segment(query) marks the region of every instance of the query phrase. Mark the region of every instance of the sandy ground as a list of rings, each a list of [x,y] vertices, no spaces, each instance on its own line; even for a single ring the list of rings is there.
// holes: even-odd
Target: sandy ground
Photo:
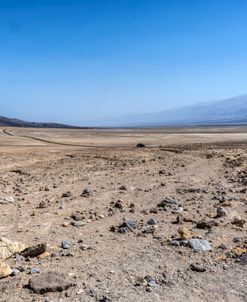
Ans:
[[[129,301],[247,301],[247,258],[246,254],[247,242],[246,228],[247,210],[246,188],[247,182],[247,129],[238,127],[228,128],[218,128],[111,130],[9,129],[0,129],[0,200],[12,196],[15,203],[0,204],[0,235],[24,243],[27,247],[46,242],[49,255],[43,259],[35,258],[20,259],[13,257],[6,261],[11,267],[22,271],[16,275],[0,280],[0,301],[14,302],[18,301]],[[54,272],[73,284],[67,291],[35,294],[27,285],[31,280],[49,271]],[[190,238],[203,238],[211,245],[211,251],[197,252],[187,245]],[[124,219],[137,220],[134,228],[125,233],[120,233]],[[216,217],[218,207],[225,209],[226,216]],[[68,250],[60,247],[63,240],[68,240],[71,246]],[[208,223],[206,228],[198,227],[202,219]],[[147,148],[136,148],[136,143],[144,143]],[[38,268],[39,273],[30,274],[30,269]],[[85,188],[90,194],[81,195]],[[165,200],[162,207],[158,205]]]

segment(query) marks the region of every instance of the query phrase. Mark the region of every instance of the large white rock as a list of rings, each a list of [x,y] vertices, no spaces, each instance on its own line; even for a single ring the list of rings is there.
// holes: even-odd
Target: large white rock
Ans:
[[[21,243],[9,240],[9,239],[3,237],[1,238],[0,239],[0,261],[4,261],[4,260],[9,258],[13,255],[21,252],[25,249],[25,245]]]

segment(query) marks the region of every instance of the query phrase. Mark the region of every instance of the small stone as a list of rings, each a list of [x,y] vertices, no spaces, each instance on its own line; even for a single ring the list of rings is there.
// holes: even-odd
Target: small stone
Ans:
[[[222,243],[223,244],[220,244],[219,248],[223,250],[227,250],[228,248],[226,244]]]
[[[119,188],[119,190],[124,191],[128,190],[126,189],[128,188],[124,185],[121,185]]]
[[[148,286],[152,287],[156,287],[157,285],[155,278],[151,276],[147,276],[144,278],[147,283]]]
[[[19,269],[13,268],[12,271],[12,275],[14,276],[18,275],[21,271]]]
[[[68,289],[69,287],[73,286],[73,283],[69,281],[65,275],[54,272],[46,272],[48,273],[43,273],[35,276],[30,279],[28,284],[28,288],[37,294],[43,294],[49,292],[61,292]]]
[[[45,201],[41,201],[38,206],[39,209],[47,208],[48,207],[48,203]]]
[[[210,251],[211,249],[211,247],[208,241],[201,239],[190,239],[188,242],[189,246],[194,250],[198,252],[203,252]]]
[[[62,198],[67,198],[72,196],[72,193],[69,191],[66,192],[62,194]]]
[[[40,270],[37,268],[31,268],[30,273],[31,274],[36,274],[40,273]]]
[[[7,197],[3,199],[6,203],[14,203],[15,202],[14,197],[10,196]]]
[[[238,258],[240,264],[243,265],[247,265],[247,253],[243,254]]]
[[[192,237],[192,233],[186,228],[184,227],[180,227],[178,231],[179,234],[182,240],[187,240],[191,238]]]
[[[43,253],[38,256],[38,259],[42,260],[50,256],[50,253],[46,251],[46,252]]]
[[[93,194],[92,193],[89,189],[86,189],[88,188],[84,189],[81,195],[83,197],[89,197]]]
[[[18,254],[15,255],[15,260],[18,261],[24,261],[27,259],[23,256]]]
[[[71,243],[69,241],[65,240],[64,239],[61,243],[61,247],[64,249],[70,249],[71,247]]]
[[[12,274],[12,270],[9,265],[8,265],[4,263],[0,263],[0,279],[5,278],[11,275]]]
[[[208,221],[204,220],[202,220],[198,222],[197,221],[196,228],[201,229],[212,229],[213,226],[218,226],[218,223],[216,221],[212,220]]]
[[[135,219],[125,219],[123,223],[119,226],[118,231],[119,233],[124,234],[128,232],[133,231],[133,229],[135,229],[137,225],[137,220]]]
[[[82,251],[87,250],[90,248],[86,245],[80,245],[80,247],[79,247]]]
[[[173,246],[180,246],[180,241],[178,240],[171,240],[170,244]]]
[[[138,148],[145,148],[145,144],[141,143],[139,143],[135,146]]]
[[[234,219],[231,223],[234,225],[239,226],[237,227],[243,228],[246,222],[246,221],[238,217],[234,217]]]
[[[84,221],[72,221],[71,224],[72,226],[77,227],[82,227],[86,225],[87,223]]]
[[[114,204],[114,207],[121,210],[125,208],[124,207],[123,201],[124,200],[120,199]]]
[[[191,270],[195,272],[205,272],[206,270],[207,269],[199,265],[195,264],[191,264],[190,267]]]
[[[45,253],[47,248],[47,244],[45,243],[43,243],[32,247],[26,248],[21,254],[22,256],[27,257],[36,257],[41,254]]]
[[[217,216],[218,218],[225,217],[227,214],[227,210],[226,212],[225,208],[221,207],[218,207],[217,210]]]
[[[155,220],[152,218],[148,220],[147,223],[149,225],[156,225],[157,224],[156,220]]]
[[[74,213],[71,215],[71,218],[75,221],[80,221],[84,219],[84,216],[82,214]]]

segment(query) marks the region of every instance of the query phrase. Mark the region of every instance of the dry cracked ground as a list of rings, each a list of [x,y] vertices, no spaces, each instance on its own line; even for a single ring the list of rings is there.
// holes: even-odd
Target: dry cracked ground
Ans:
[[[6,277],[0,280],[0,302],[31,301],[45,302],[86,301],[92,302],[123,301],[247,301],[247,238],[245,222],[247,218],[247,142],[246,129],[206,132],[201,130],[181,133],[162,130],[148,131],[105,131],[69,130],[18,130],[0,134],[0,231],[1,237],[22,243],[27,249],[11,255],[4,262],[10,270]],[[136,143],[144,143],[146,148],[137,148]],[[36,140],[37,137],[48,140],[48,142]],[[66,142],[67,146],[53,143]]]

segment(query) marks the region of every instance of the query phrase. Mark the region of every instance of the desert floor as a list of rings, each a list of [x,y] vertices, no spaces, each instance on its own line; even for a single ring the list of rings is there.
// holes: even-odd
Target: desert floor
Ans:
[[[203,128],[87,130],[0,128],[0,202],[0,236],[25,244],[27,248],[42,243],[47,243],[47,253],[40,257],[22,257],[14,255],[5,261],[15,271],[15,275],[0,280],[0,301],[41,301],[45,302],[74,301],[119,301],[161,301],[247,301],[247,236],[246,232],[247,208],[247,128],[243,127]],[[47,272],[52,272],[68,286],[60,291],[37,293],[30,286],[30,280],[36,282],[36,286],[45,289]],[[195,251],[190,244],[192,238],[207,240],[212,250],[201,252]],[[68,241],[68,250],[60,244],[64,240]],[[144,143],[146,148],[136,148],[137,143]],[[4,202],[11,197],[13,202]]]

